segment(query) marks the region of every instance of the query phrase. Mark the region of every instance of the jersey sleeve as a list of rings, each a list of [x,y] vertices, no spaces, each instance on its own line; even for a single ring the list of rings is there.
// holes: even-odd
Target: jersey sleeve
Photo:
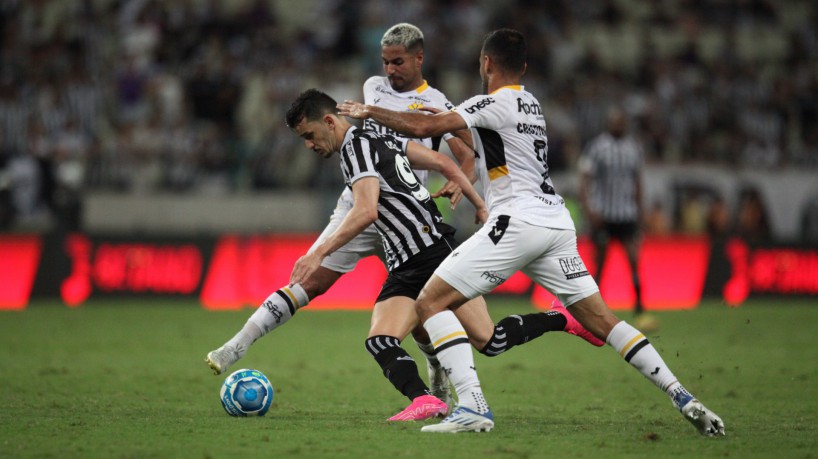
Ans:
[[[377,177],[378,173],[376,167],[378,160],[377,152],[372,146],[366,137],[357,136],[346,144],[342,152],[342,160],[345,166],[344,168],[350,185],[354,184],[359,179],[372,176]]]
[[[378,84],[379,77],[375,76],[371,76],[371,77],[367,79],[363,86],[364,105],[365,104],[373,105],[376,98],[376,93],[375,89]]]
[[[498,130],[504,126],[504,122],[510,118],[505,111],[500,99],[495,95],[479,95],[466,100],[454,109],[464,120],[469,128],[481,127],[489,129]]]

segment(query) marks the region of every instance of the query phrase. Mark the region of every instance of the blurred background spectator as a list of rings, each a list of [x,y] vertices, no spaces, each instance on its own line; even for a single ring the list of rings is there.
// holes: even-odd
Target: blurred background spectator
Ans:
[[[390,3],[374,0],[120,0],[5,0],[0,3],[0,193],[0,223],[51,216],[68,228],[77,228],[83,192],[230,194],[279,189],[325,189],[335,196],[341,185],[339,175],[326,171],[312,155],[298,154],[301,142],[284,127],[283,116],[294,95],[310,85],[320,87],[338,99],[360,98],[360,86],[368,75],[380,73],[379,40],[386,27],[400,21],[415,22],[428,37],[424,69],[427,78],[456,103],[479,91],[476,56],[484,33],[503,25],[524,31],[529,40],[530,54],[526,85],[545,104],[552,172],[575,173],[580,149],[603,129],[606,109],[615,103],[626,108],[634,135],[645,147],[647,164],[704,164],[741,170],[818,169],[818,6],[811,0],[673,0],[657,2],[614,0],[559,1],[507,0],[430,0]],[[726,205],[698,193],[685,195],[672,229],[704,233],[708,226],[709,203]],[[735,208],[739,232],[748,211]]]

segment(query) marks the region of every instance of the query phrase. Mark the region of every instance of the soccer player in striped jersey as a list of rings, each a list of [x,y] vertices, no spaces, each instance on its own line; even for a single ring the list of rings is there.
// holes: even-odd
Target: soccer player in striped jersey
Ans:
[[[451,111],[428,116],[394,111],[350,101],[339,105],[340,114],[361,119],[370,118],[408,136],[426,137],[472,128],[478,158],[477,169],[483,180],[489,215],[487,223],[443,261],[424,287],[416,303],[418,314],[458,395],[459,405],[441,423],[422,427],[422,431],[435,432],[488,431],[494,427],[493,415],[483,394],[465,332],[453,311],[470,299],[489,292],[496,286],[495,278],[507,278],[520,269],[566,304],[576,319],[598,338],[604,339],[627,362],[669,395],[674,407],[704,435],[724,435],[724,425],[721,419],[690,394],[676,378],[656,350],[642,333],[613,314],[600,296],[597,284],[587,272],[577,250],[575,228],[563,200],[556,192],[548,173],[545,121],[540,102],[519,83],[526,69],[526,44],[523,35],[512,29],[497,29],[486,36],[479,57],[480,72],[485,94],[470,98]]]
[[[597,280],[601,279],[609,244],[612,239],[619,240],[625,248],[631,271],[631,276],[636,296],[634,323],[644,331],[654,331],[658,324],[655,318],[644,314],[638,268],[638,255],[641,236],[640,225],[643,213],[641,177],[643,164],[643,154],[641,146],[633,137],[628,135],[628,116],[621,108],[613,107],[607,112],[607,129],[589,142],[579,163],[580,175],[580,202],[590,225],[591,235],[596,254]]]
[[[305,142],[306,146],[324,158],[329,158],[339,151],[346,186],[353,192],[353,206],[333,232],[318,243],[294,264],[290,281],[292,286],[308,278],[319,268],[324,259],[368,228],[374,226],[382,239],[389,274],[375,303],[366,346],[392,384],[413,402],[407,408],[389,420],[419,420],[447,412],[448,406],[430,393],[417,372],[417,365],[399,344],[419,323],[414,304],[418,294],[439,263],[451,253],[455,245],[453,228],[444,223],[436,205],[409,165],[426,170],[436,170],[458,186],[477,210],[476,220],[482,223],[488,215],[483,201],[465,176],[449,158],[414,142],[355,127],[336,113],[336,101],[318,90],[308,90],[297,99],[287,114],[287,123]],[[565,330],[570,317],[565,310],[508,317],[495,326],[488,317],[484,303],[478,298],[479,303],[468,305],[461,316],[467,323],[472,342],[478,349],[497,354],[515,345],[522,344],[547,332]]]

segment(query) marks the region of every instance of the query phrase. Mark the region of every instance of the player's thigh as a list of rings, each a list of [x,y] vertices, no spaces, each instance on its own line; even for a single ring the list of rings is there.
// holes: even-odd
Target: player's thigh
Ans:
[[[342,274],[352,271],[360,260],[371,255],[379,255],[382,259],[382,245],[381,238],[373,224],[371,225],[346,244],[329,255],[322,261],[321,266],[332,271]],[[310,249],[310,252],[334,233],[351,209],[351,201],[342,196],[333,212],[329,222]]]
[[[521,270],[538,284],[559,298],[564,305],[568,306],[599,291],[598,285],[589,273],[578,251],[575,232],[570,230],[545,229],[541,238],[548,243],[549,248]]]
[[[454,250],[441,264],[434,273],[468,299],[486,294],[504,282],[512,275],[523,267],[541,251],[543,246],[534,227],[512,219],[499,236],[495,234],[496,228],[490,226],[491,221]]]
[[[494,324],[488,312],[486,302],[483,296],[479,296],[465,303],[455,310],[455,314],[465,330],[472,345],[478,350],[484,348],[494,334]]]
[[[414,306],[414,299],[403,296],[394,296],[378,302],[374,306],[371,318],[371,324],[368,337],[380,335],[392,336],[402,340],[417,326],[419,322]]]

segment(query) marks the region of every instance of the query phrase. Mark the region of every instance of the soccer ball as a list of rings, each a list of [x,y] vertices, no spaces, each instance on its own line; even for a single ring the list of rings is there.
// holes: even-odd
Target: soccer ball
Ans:
[[[263,416],[269,409],[274,397],[273,388],[265,375],[258,370],[248,369],[242,369],[234,372],[227,377],[222,385],[220,392],[220,398],[223,408],[229,415],[241,417],[250,416]]]

